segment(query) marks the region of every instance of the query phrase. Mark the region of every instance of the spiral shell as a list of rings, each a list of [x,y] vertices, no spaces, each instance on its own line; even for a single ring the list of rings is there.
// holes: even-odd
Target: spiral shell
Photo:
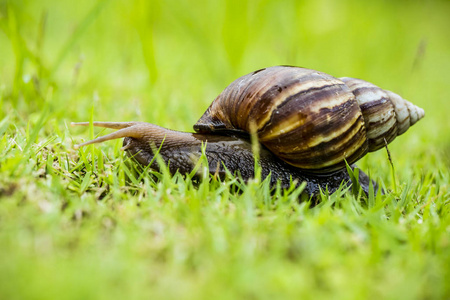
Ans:
[[[405,100],[398,95],[390,91],[382,89],[369,82],[359,79],[344,77],[340,78],[350,89],[356,97],[365,121],[366,126],[368,143],[370,152],[378,150],[395,139],[395,137],[405,132],[409,127],[413,125],[424,116],[424,110]]]
[[[359,79],[347,78],[339,78],[317,71],[298,67],[278,66],[256,71],[241,77],[230,84],[213,102],[204,114],[194,126],[195,131],[203,133],[256,133],[260,142],[280,158],[292,165],[313,172],[326,173],[341,169],[345,164],[345,160],[349,163],[353,163],[370,151],[375,151],[391,141],[424,116],[423,110],[415,106],[394,93],[383,90],[372,84]]]

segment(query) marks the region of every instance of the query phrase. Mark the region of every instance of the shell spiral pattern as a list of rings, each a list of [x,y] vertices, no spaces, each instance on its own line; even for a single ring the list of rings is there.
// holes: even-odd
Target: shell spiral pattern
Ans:
[[[255,132],[260,142],[280,158],[292,165],[312,172],[329,173],[345,166],[345,159],[349,164],[356,161],[370,151],[375,151],[391,141],[424,116],[423,110],[415,106],[394,93],[384,90],[363,80],[350,78],[337,78],[319,71],[297,67],[277,66],[256,71],[241,77],[230,84],[213,102],[204,114],[194,126],[195,131],[203,133],[224,133]]]

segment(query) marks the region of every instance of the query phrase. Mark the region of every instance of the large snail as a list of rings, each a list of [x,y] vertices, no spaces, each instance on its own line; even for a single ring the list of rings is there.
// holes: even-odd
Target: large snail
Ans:
[[[311,195],[319,192],[319,187],[334,191],[344,182],[351,181],[344,164],[352,164],[369,152],[382,148],[424,116],[424,111],[396,94],[359,79],[349,78],[339,78],[311,69],[287,66],[276,66],[255,71],[239,78],[230,84],[212,103],[194,127],[195,133],[177,132],[144,122],[93,122],[94,126],[110,128],[120,130],[76,146],[75,148],[117,138],[124,138],[123,148],[141,164],[148,165],[153,159],[155,149],[159,149],[159,154],[168,165],[171,172],[190,173],[201,153],[202,145],[206,145],[205,153],[208,160],[210,173],[225,174],[225,167],[232,173],[239,172],[243,179],[250,179],[254,174],[254,158],[249,134],[255,134],[260,143],[259,161],[263,177],[271,175],[272,184],[280,180],[282,187],[288,187],[294,179],[299,183],[307,181],[305,192]],[[359,180],[363,189],[367,192],[370,179],[361,171]],[[72,125],[89,125],[88,121]]]

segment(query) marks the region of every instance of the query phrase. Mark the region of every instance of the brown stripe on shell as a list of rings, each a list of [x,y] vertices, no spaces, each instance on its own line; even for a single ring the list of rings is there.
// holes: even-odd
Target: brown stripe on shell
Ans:
[[[355,95],[365,120],[367,135],[369,146],[369,151],[374,151],[379,149],[385,145],[385,140],[388,143],[392,141],[397,135],[397,121],[394,106],[386,92],[380,88],[370,83],[363,80],[350,78],[343,78],[343,79]]]
[[[317,139],[313,142],[317,143],[299,151],[293,152],[292,153],[288,147],[285,152],[281,151],[278,155],[289,163],[305,169],[315,169],[320,168],[322,172],[335,170],[345,166],[344,159],[346,159],[349,163],[354,162],[364,155],[368,152],[368,146],[365,134],[365,128],[362,115],[360,114],[351,125],[349,128],[333,138],[329,140],[323,140]],[[277,145],[276,140],[273,144]]]
[[[393,127],[390,127],[389,131],[384,133],[384,134],[377,137],[376,138],[368,139],[369,147],[369,152],[372,152],[384,147],[385,145],[390,143],[397,135],[397,127],[395,126],[391,126]]]
[[[287,101],[298,98],[298,95],[304,94],[306,96],[312,91],[320,90],[327,87],[342,84],[340,81],[328,75],[317,72],[306,72],[295,77],[290,74],[287,74],[293,79],[289,80],[283,80],[288,84],[283,84],[277,83],[274,87],[273,93],[277,95],[269,101],[264,101],[264,105],[255,105],[253,110],[249,113],[249,119],[255,121],[259,133],[263,132],[270,120],[276,112],[280,113],[281,108]],[[261,97],[258,102],[262,99],[268,99],[269,94]],[[333,105],[333,99],[329,99],[331,105]]]
[[[397,123],[398,130],[397,131],[397,135],[400,135],[404,133],[410,126],[410,113],[408,109],[408,106],[406,102],[402,97],[397,94],[387,90],[385,90],[394,106]]]
[[[254,99],[272,86],[272,84],[269,79],[273,76],[277,77],[281,73],[286,72],[285,68],[275,67],[271,68],[263,69],[241,77],[232,82],[212,103],[204,114],[194,126],[194,130],[198,132],[211,132],[224,130],[237,131],[247,130],[248,126],[248,118],[249,112],[255,104]],[[213,126],[208,125],[213,122]]]
[[[313,149],[313,153],[325,144],[329,146],[329,150],[333,151],[339,147],[340,142],[347,142],[351,138],[350,133],[356,134],[358,132],[363,132],[365,138],[365,130],[363,118],[359,115],[351,119],[348,119],[336,124],[335,131],[326,136],[320,137],[305,134],[302,143],[298,145],[293,145],[286,147],[284,151],[280,149],[280,152],[288,156],[296,155],[300,155],[305,152],[305,150]],[[294,140],[296,135],[303,134],[299,132],[300,128],[295,131],[290,132],[280,137],[280,141],[285,140]],[[281,148],[278,140],[273,140],[273,142]]]
[[[302,138],[306,143],[308,136],[318,136],[322,139],[326,138],[338,128],[340,123],[352,118],[359,113],[359,109],[353,95],[345,90],[343,85],[329,85],[317,89],[313,88],[306,91],[301,92],[286,99],[280,106],[276,108],[267,124],[258,132],[261,141],[264,142],[273,139],[282,139],[298,128],[296,134],[301,134]],[[330,124],[336,125],[331,128]]]
[[[244,76],[239,83],[239,87],[234,95],[229,98],[225,94],[220,100],[222,107],[226,105],[230,102],[234,104],[234,109],[233,113],[230,117],[230,126],[249,131],[251,119],[249,117],[251,113],[254,109],[255,105],[259,105],[258,101],[263,95],[268,93],[273,96],[275,91],[272,89],[274,85],[274,78],[279,78],[281,82],[290,78],[284,74],[286,70],[280,69],[269,70],[267,69],[255,74]],[[229,88],[233,89],[236,88],[232,84]],[[267,74],[270,70],[271,76],[267,76]],[[271,100],[268,97],[266,101]]]
[[[397,122],[393,108],[387,108],[393,110],[388,114],[384,113],[385,116],[378,118],[380,119],[370,121],[368,127],[369,125],[370,130],[367,134],[369,145],[369,152],[375,151],[385,146],[386,143],[390,143],[397,135]],[[375,114],[380,113],[378,114],[383,115],[383,111],[381,111],[381,107],[379,112],[372,112]]]

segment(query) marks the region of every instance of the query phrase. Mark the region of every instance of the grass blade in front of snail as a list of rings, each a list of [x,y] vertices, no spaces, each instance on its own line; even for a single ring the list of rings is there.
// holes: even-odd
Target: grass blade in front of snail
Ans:
[[[218,174],[224,178],[227,170],[233,174],[239,174],[246,181],[255,177],[254,152],[254,147],[249,139],[242,136],[238,137],[209,134],[190,133],[174,131],[148,123],[138,122],[126,122],[122,123],[112,122],[93,122],[94,126],[118,129],[118,131],[112,133],[78,145],[77,148],[92,144],[119,138],[124,138],[123,149],[145,167],[154,160],[154,150],[159,148],[159,154],[172,175],[178,171],[183,174],[191,174],[197,162],[192,159],[201,157],[202,151],[202,145],[206,144],[205,154],[211,175]],[[290,165],[278,158],[266,148],[261,145],[259,152],[259,165],[261,169],[261,178],[264,179],[270,175],[271,186],[276,186],[278,181],[283,188],[288,188],[293,180],[299,185],[306,181],[305,194],[318,196],[320,189],[328,189],[331,193],[340,188],[341,182],[351,183],[350,177],[345,169],[327,175],[319,174],[312,174]],[[369,183],[369,179],[362,171],[360,179],[363,189],[367,194]],[[73,123],[73,125],[88,126],[88,122],[82,123]],[[156,164],[154,168],[159,169]]]

